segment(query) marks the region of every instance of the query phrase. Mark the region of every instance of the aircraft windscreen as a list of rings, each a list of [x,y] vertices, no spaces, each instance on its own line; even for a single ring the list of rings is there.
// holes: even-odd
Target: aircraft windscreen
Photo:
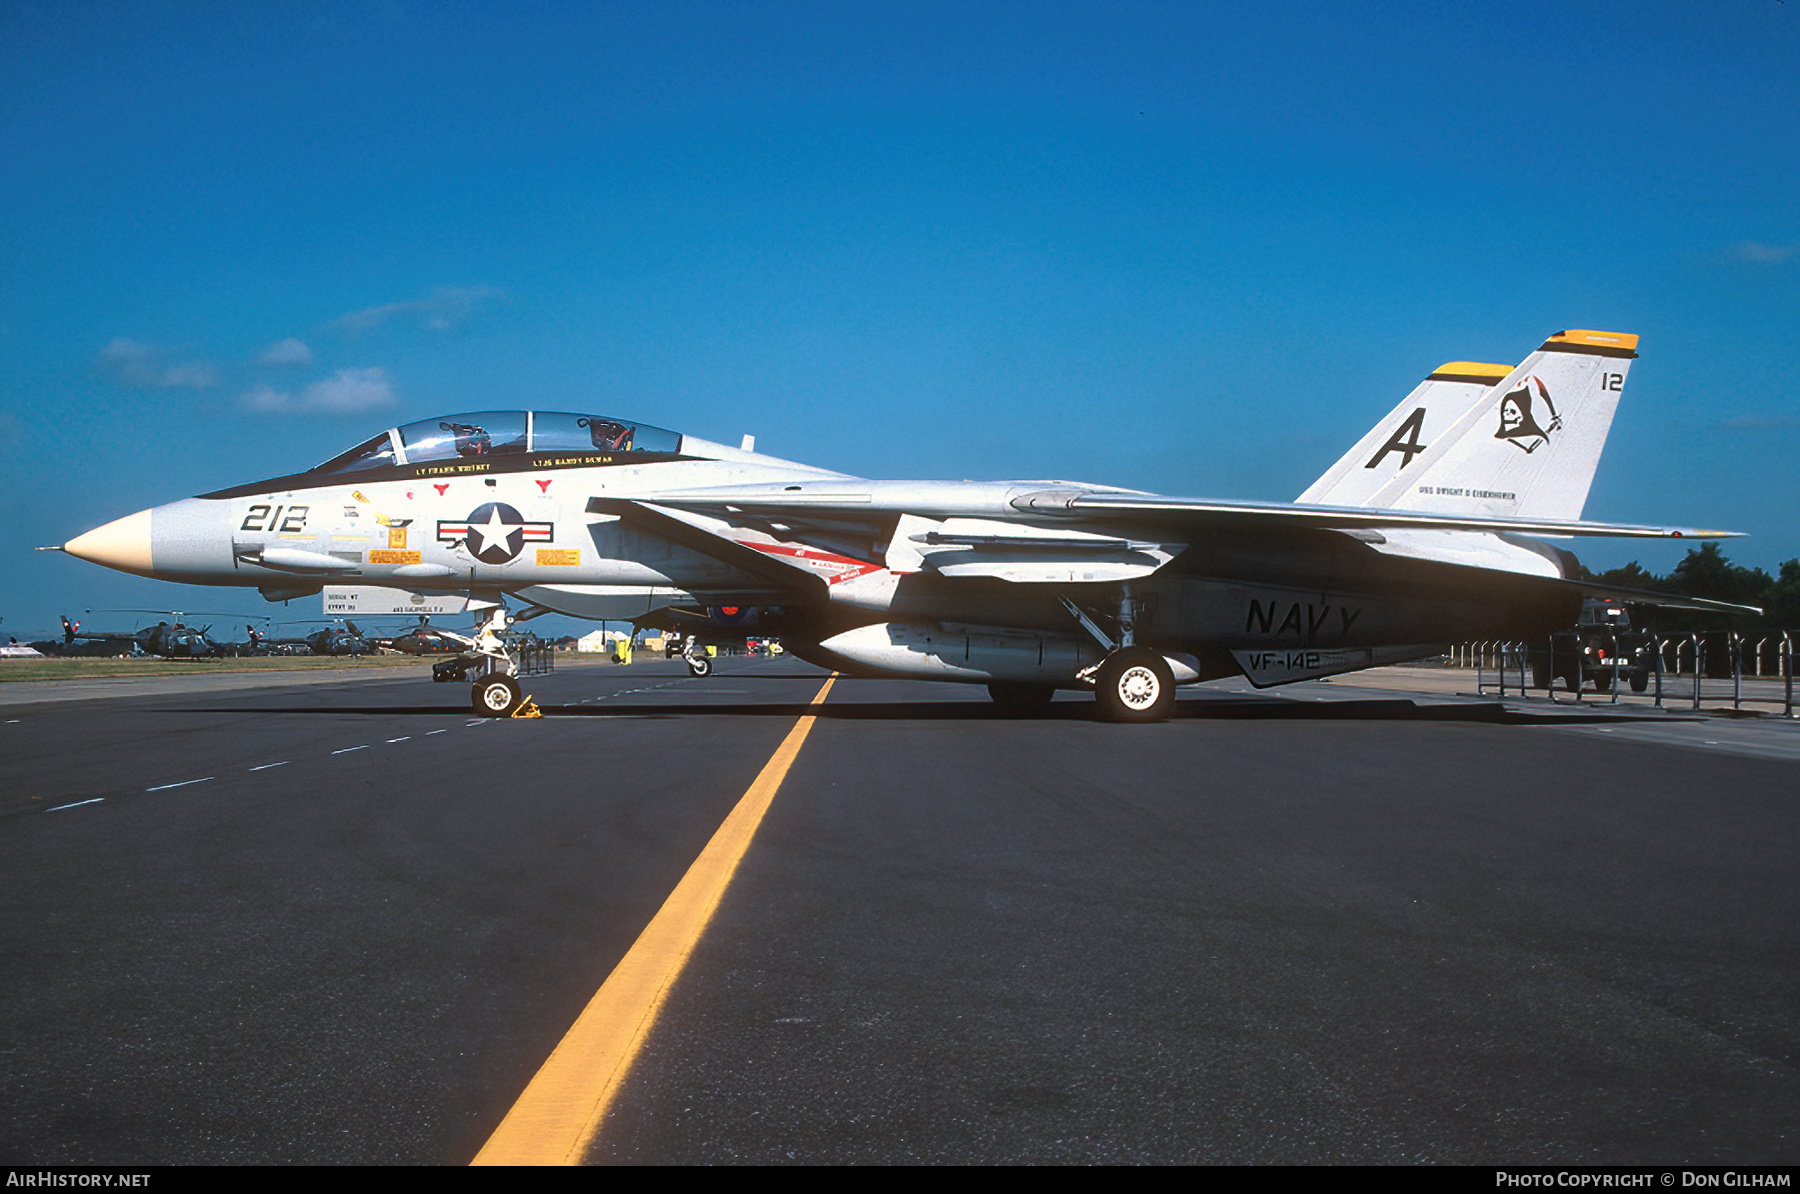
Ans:
[[[640,452],[677,453],[682,437],[673,431],[605,416],[559,412],[508,411],[467,413],[418,421],[376,436],[313,469],[312,473],[348,473],[400,465],[393,437],[397,434],[406,465],[447,460],[482,460],[494,456],[532,452]]]
[[[407,463],[452,459],[479,459],[493,455],[521,453],[527,450],[526,414],[521,411],[479,412],[417,422],[401,427],[399,432]]]
[[[605,416],[556,412],[536,412],[533,417],[532,451],[678,452],[681,436],[675,432]]]
[[[395,464],[396,460],[389,432],[384,432],[311,470],[319,473],[350,472],[390,466]]]

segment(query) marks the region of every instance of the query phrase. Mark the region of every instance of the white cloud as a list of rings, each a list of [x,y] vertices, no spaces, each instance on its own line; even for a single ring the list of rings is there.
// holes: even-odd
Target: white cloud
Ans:
[[[249,409],[266,413],[288,409],[292,397],[288,392],[275,390],[267,384],[260,384],[242,396],[241,403]]]
[[[352,332],[366,331],[397,317],[417,316],[425,327],[435,330],[449,330],[469,322],[485,302],[506,296],[505,289],[489,286],[442,287],[421,299],[372,306],[340,317],[331,325]]]
[[[301,402],[306,409],[344,413],[360,411],[388,405],[393,402],[392,389],[384,369],[376,367],[357,369],[342,369],[326,380],[309,385],[302,395]]]
[[[421,302],[400,302],[372,307],[348,314],[334,321],[332,325],[352,331],[362,331],[376,326],[394,316],[421,309],[425,305]]]
[[[286,366],[310,366],[314,360],[314,354],[306,344],[296,338],[289,337],[270,345],[258,358],[259,362],[264,364]]]
[[[167,352],[159,346],[120,337],[113,340],[98,355],[97,360],[100,366],[128,385],[139,387],[166,389],[176,388],[205,389],[217,386],[220,380],[217,367],[206,361],[193,361],[170,365],[165,363]]]
[[[1733,255],[1741,260],[1762,264],[1776,264],[1787,261],[1800,252],[1800,245],[1775,246],[1753,241],[1745,241],[1734,247]]]
[[[248,409],[264,413],[355,413],[390,405],[394,401],[391,384],[383,367],[341,369],[329,378],[310,385],[296,397],[287,391],[279,391],[266,384],[256,386],[242,396],[241,403]]]

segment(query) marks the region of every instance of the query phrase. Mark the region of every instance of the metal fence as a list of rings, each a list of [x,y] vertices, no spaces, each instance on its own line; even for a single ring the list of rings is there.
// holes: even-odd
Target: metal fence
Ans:
[[[514,650],[518,661],[519,675],[532,675],[548,673],[554,671],[555,661],[554,652],[550,644],[541,642],[519,644]]]
[[[1740,632],[1730,631],[1659,633],[1607,630],[1610,682],[1595,694],[1615,704],[1620,702],[1622,684],[1640,665],[1623,663],[1627,659],[1644,658],[1644,692],[1659,708],[1672,701],[1700,709],[1703,699],[1729,700],[1735,710],[1747,704],[1781,704],[1783,717],[1795,717],[1794,687],[1795,653],[1800,631]],[[1457,644],[1446,657],[1452,665],[1477,671],[1477,692],[1525,697],[1536,687],[1552,703],[1558,702],[1557,683],[1560,679],[1567,699],[1579,700],[1579,688],[1569,689],[1567,675],[1569,663],[1580,677],[1583,663],[1569,654],[1581,652],[1581,639],[1555,635],[1542,643],[1482,641]],[[1745,680],[1755,681],[1753,691],[1746,692]]]

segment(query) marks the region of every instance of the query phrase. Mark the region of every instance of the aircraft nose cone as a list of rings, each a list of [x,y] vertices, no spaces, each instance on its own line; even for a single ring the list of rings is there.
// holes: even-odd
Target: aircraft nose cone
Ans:
[[[152,574],[151,510],[143,510],[104,525],[72,539],[62,546],[65,552],[91,562],[122,571],[147,576]]]

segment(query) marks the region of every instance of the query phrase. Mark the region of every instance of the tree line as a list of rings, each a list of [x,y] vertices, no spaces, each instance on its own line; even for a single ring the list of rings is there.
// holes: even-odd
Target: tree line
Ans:
[[[1660,631],[1721,629],[1740,630],[1800,629],[1800,557],[1783,562],[1776,577],[1761,569],[1733,564],[1714,541],[1691,549],[1667,576],[1657,576],[1634,561],[1622,567],[1596,573],[1582,567],[1582,578],[1600,584],[1722,601],[1762,608],[1761,616],[1721,614],[1654,607],[1637,607],[1633,612],[1634,625]]]

